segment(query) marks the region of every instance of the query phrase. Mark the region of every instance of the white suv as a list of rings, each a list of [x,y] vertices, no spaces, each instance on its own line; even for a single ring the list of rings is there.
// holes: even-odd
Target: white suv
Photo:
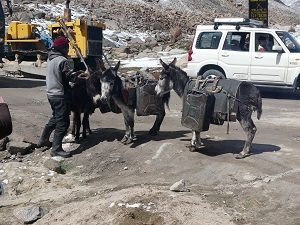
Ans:
[[[231,19],[215,20],[214,25],[198,25],[192,47],[188,53],[188,64],[186,71],[189,76],[194,77],[201,75],[205,78],[211,76],[219,76],[223,78],[229,78],[250,81],[258,85],[265,86],[283,87],[298,90],[300,86],[300,45],[292,35],[286,31],[264,28],[251,27],[253,21],[244,19],[232,18]]]

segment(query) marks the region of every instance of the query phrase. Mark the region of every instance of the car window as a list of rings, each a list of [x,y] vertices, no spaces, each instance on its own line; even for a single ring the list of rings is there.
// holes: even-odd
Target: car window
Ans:
[[[294,36],[293,37],[290,33],[283,31],[280,31],[276,32],[279,37],[285,45],[289,50],[292,53],[299,53],[300,51],[300,43],[298,43]]]
[[[228,32],[223,46],[223,50],[240,51],[247,51],[248,53],[249,49],[250,34],[250,32]]]
[[[258,52],[272,52],[272,49],[273,45],[280,45],[273,36],[272,34],[266,33],[256,33],[255,36],[255,51]]]
[[[222,34],[222,32],[203,32],[201,33],[200,33],[197,39],[196,46],[197,49],[218,49],[218,48]]]

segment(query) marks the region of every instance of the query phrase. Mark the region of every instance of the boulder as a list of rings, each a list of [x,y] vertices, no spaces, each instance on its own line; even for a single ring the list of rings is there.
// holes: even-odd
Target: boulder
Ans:
[[[51,159],[46,160],[44,164],[44,166],[48,169],[56,172],[62,174],[63,174],[66,172],[62,169],[60,161],[55,160],[51,158]]]
[[[15,155],[19,154],[24,155],[30,153],[31,149],[32,151],[33,146],[32,144],[18,141],[10,141],[8,145],[7,149],[10,154]]]
[[[185,180],[181,180],[173,184],[170,188],[171,191],[178,192],[187,192],[191,191],[187,188],[186,189],[186,185]]]
[[[19,209],[15,209],[13,213],[15,217],[16,217],[25,224],[30,224],[36,221],[42,217],[45,213],[43,209],[39,206],[28,206],[30,207],[26,207]]]

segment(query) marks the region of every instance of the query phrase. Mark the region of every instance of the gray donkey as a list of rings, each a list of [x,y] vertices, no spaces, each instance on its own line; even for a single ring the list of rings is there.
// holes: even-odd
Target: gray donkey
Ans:
[[[251,150],[252,142],[256,133],[257,129],[251,117],[253,111],[257,111],[257,118],[260,119],[262,112],[262,101],[259,90],[252,84],[247,82],[243,82],[243,85],[241,85],[237,88],[236,99],[238,99],[237,104],[237,110],[236,117],[243,129],[246,134],[247,138],[244,145],[243,150],[235,158],[243,158],[249,155]],[[176,58],[168,65],[161,60],[159,61],[163,67],[160,76],[159,81],[155,89],[158,95],[162,95],[169,92],[173,89],[177,93],[179,97],[183,97],[186,86],[191,80],[184,71],[175,65],[176,61]],[[194,151],[202,146],[200,135],[199,131],[192,130],[191,151]],[[231,80],[227,80],[227,82],[235,82],[237,81]]]
[[[106,71],[100,76],[101,88],[101,95],[100,99],[103,101],[109,101],[114,103],[119,108],[119,112],[121,111],[123,115],[126,128],[125,134],[121,142],[125,144],[129,144],[133,142],[136,138],[134,132],[134,118],[135,110],[138,108],[136,99],[140,97],[142,102],[146,102],[143,98],[143,91],[137,91],[138,87],[133,88],[132,99],[130,100],[128,96],[130,94],[128,88],[125,87],[124,83],[121,79],[117,74],[120,64],[120,60],[115,67],[106,69],[101,63],[102,71]],[[156,115],[156,119],[154,124],[152,128],[150,129],[149,134],[153,136],[158,134],[161,125],[165,116],[165,105],[169,106],[168,105],[170,93],[165,94],[158,98],[155,94],[155,85],[148,85],[150,91],[156,99],[155,100],[155,110],[145,115]]]

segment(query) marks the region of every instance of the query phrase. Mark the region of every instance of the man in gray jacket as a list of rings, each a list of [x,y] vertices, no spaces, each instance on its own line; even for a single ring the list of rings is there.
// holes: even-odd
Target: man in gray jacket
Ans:
[[[52,116],[49,121],[46,125],[41,136],[39,141],[36,147],[42,147],[46,146],[51,147],[52,144],[51,156],[71,157],[70,152],[64,151],[62,147],[62,142],[63,138],[66,134],[70,124],[70,112],[71,88],[69,85],[69,81],[75,77],[77,73],[73,72],[71,68],[67,59],[67,56],[69,49],[68,39],[62,36],[54,40],[52,48],[48,55],[47,70],[46,78],[47,94],[48,100],[51,106],[52,112],[53,110]],[[49,137],[54,130],[53,144],[49,141]]]

